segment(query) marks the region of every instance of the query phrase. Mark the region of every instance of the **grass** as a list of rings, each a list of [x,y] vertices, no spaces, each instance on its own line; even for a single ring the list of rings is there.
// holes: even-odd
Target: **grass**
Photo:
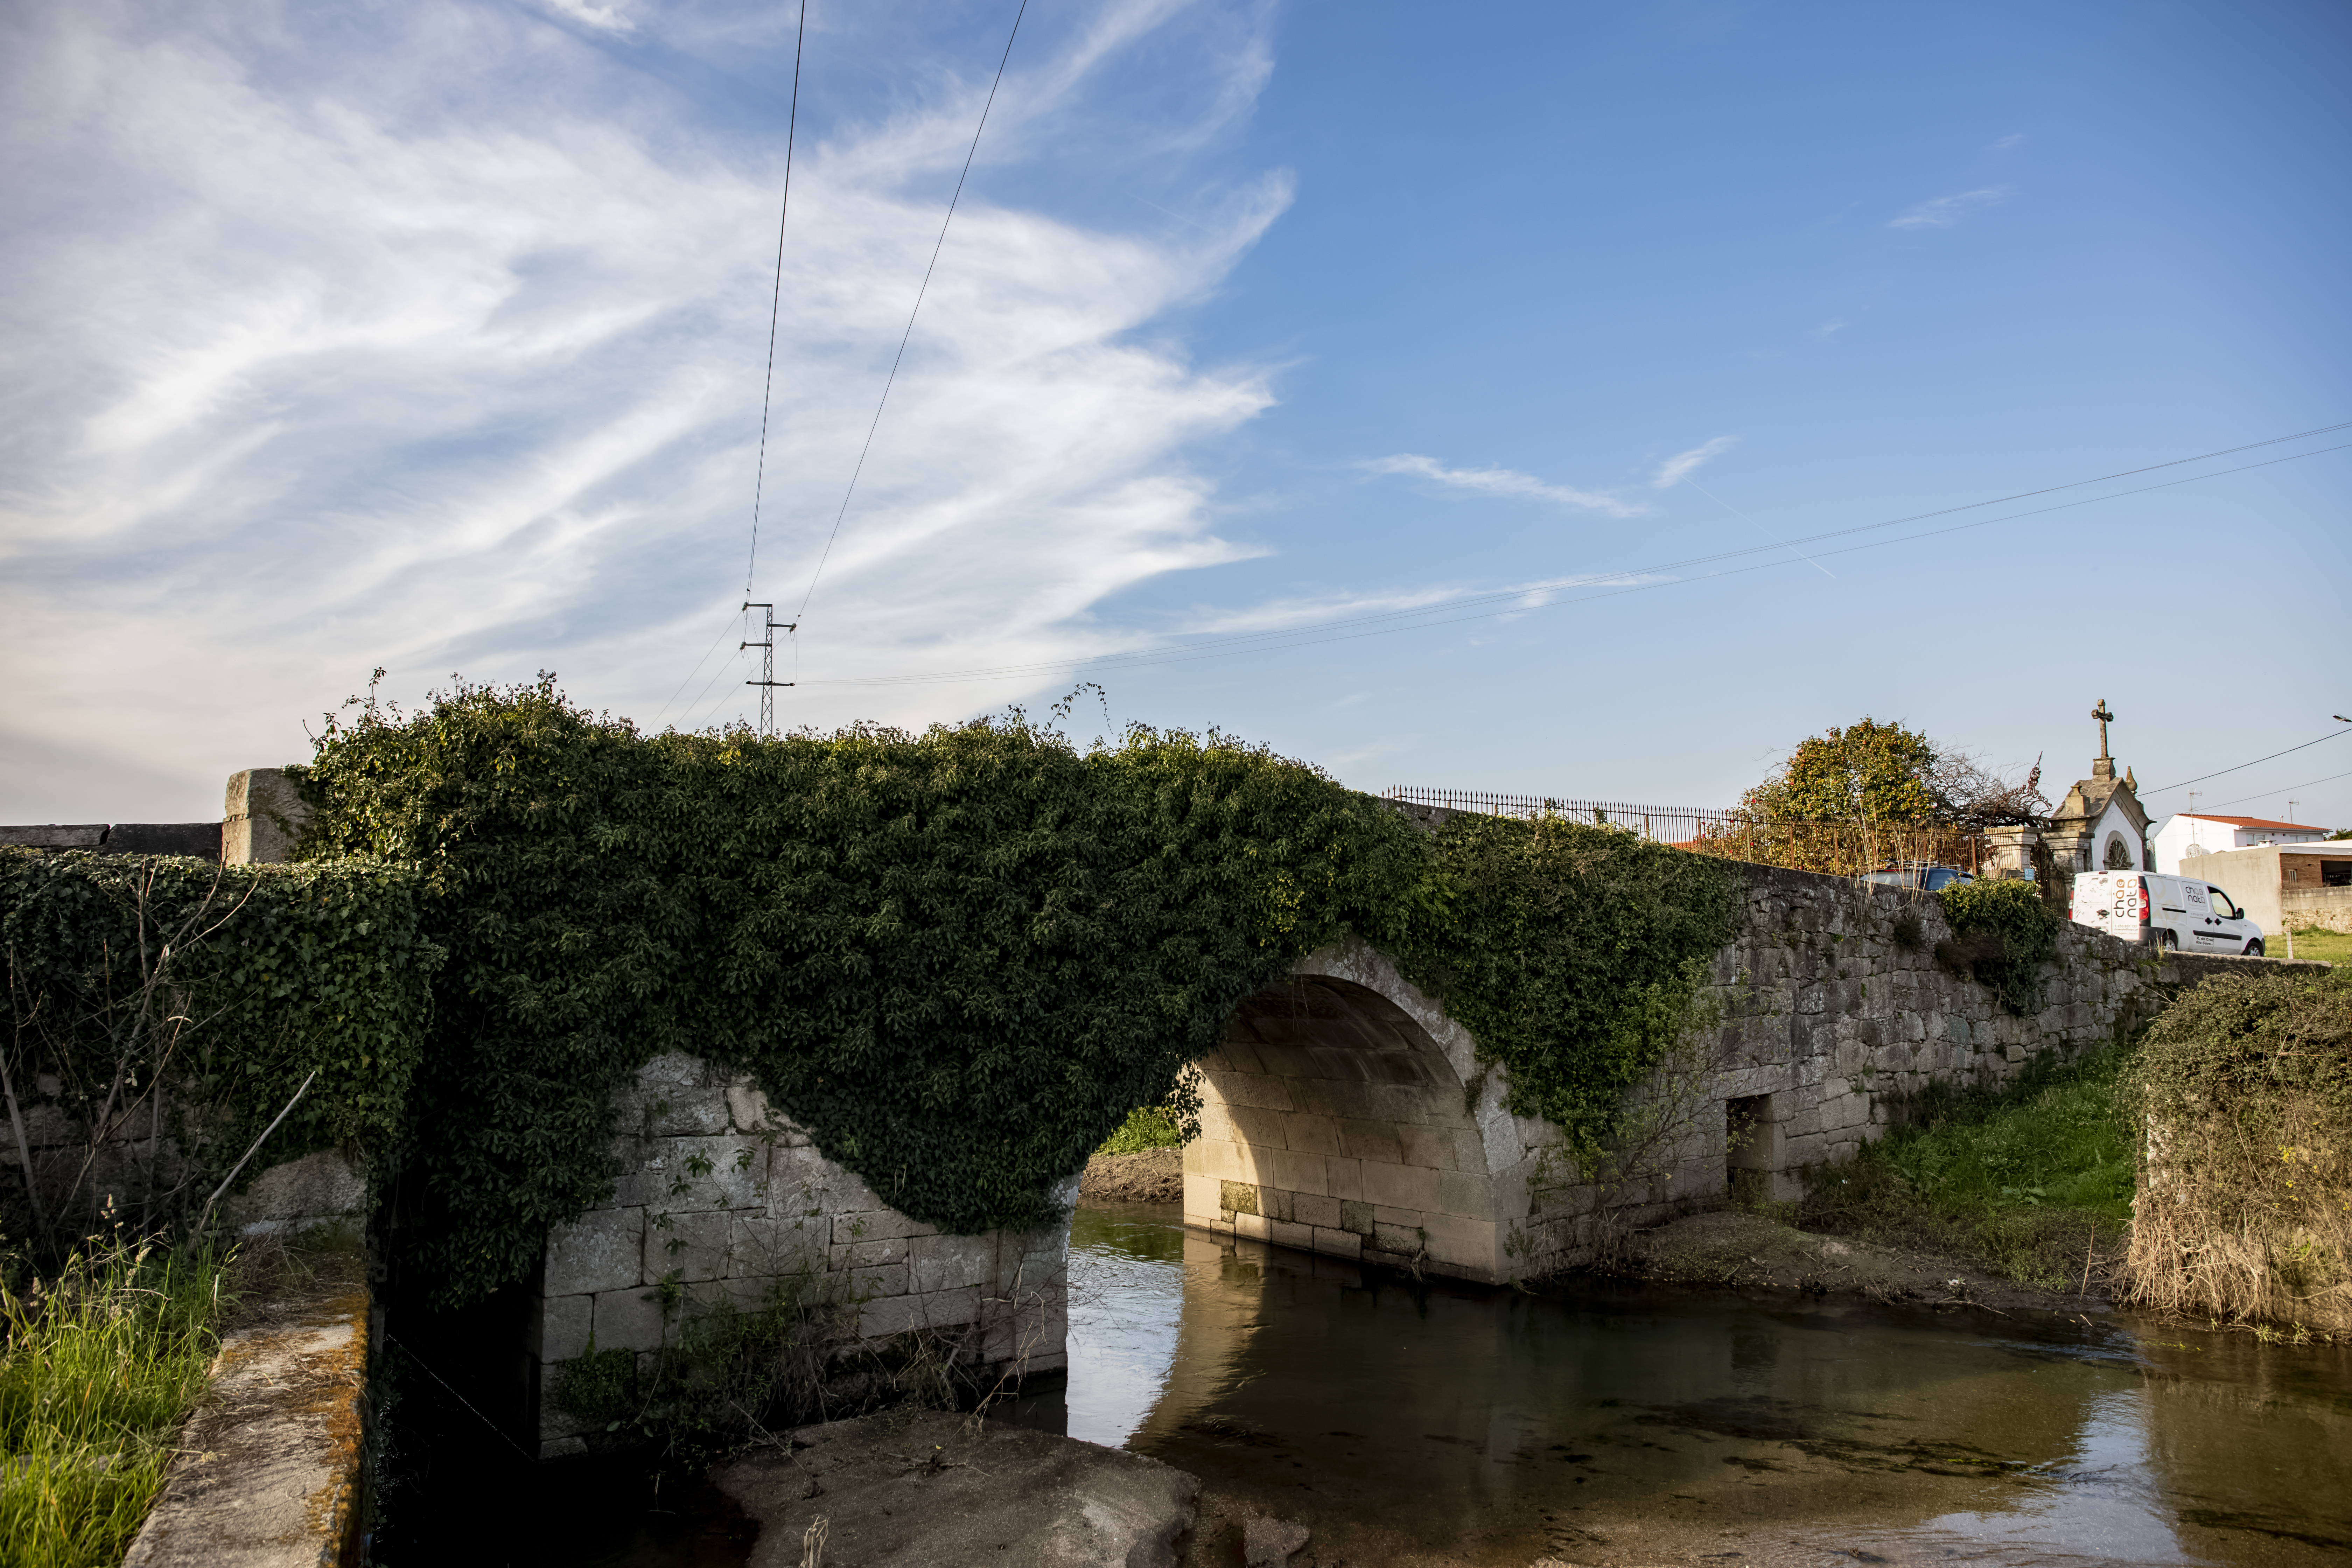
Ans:
[[[2109,1258],[2119,1257],[2131,1223],[2135,1174],[2135,1130],[2118,1108],[2119,1083],[2131,1054],[2114,1048],[2067,1066],[2041,1066],[2007,1090],[1931,1088],[1897,1107],[1900,1125],[1850,1163],[1811,1173],[1797,1220],[1804,1228],[1853,1234],[1868,1240],[1969,1256],[2009,1278],[2049,1288],[2075,1282],[2099,1236],[2110,1240]]]
[[[162,1488],[174,1434],[203,1389],[215,1345],[224,1267],[215,1260],[137,1241],[92,1237],[46,1279],[18,1260],[0,1283],[0,1562],[26,1568],[68,1568],[120,1563]]]
[[[1098,1154],[1131,1153],[1151,1149],[1181,1147],[1183,1137],[1174,1114],[1163,1106],[1147,1106],[1131,1111],[1123,1124],[1095,1151]]]
[[[2352,934],[2314,928],[2297,928],[2293,932],[2293,956],[2299,960],[2315,960],[2335,963],[2352,963]],[[2282,958],[2288,957],[2288,942],[2283,936],[2266,939],[2265,949],[2268,956]]]

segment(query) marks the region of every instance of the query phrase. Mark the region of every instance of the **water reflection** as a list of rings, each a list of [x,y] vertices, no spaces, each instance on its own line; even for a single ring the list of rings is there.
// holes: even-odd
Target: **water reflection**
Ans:
[[[1315,1516],[1366,1553],[1454,1551],[1496,1563],[1655,1548],[1759,1562],[1838,1560],[2269,1563],[2336,1560],[2352,1541],[2344,1455],[2352,1452],[2352,1384],[2341,1353],[2263,1348],[2241,1336],[2137,1336],[2126,1328],[1769,1298],[1627,1290],[1549,1298],[1367,1275],[1346,1264],[1183,1232],[1171,1206],[1080,1210],[1073,1226],[1070,1432],[1162,1458],[1268,1510]]]

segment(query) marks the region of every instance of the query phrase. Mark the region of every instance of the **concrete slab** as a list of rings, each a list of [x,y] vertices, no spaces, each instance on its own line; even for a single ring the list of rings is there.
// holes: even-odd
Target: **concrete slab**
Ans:
[[[215,1363],[211,1391],[184,1433],[163,1492],[124,1560],[124,1568],[317,1568],[343,1561],[353,1547],[360,1498],[369,1300],[364,1286],[353,1283],[285,1306],[275,1316],[226,1335]]]
[[[849,1564],[888,1563],[897,1568],[966,1568],[981,1563],[1040,1568],[1173,1568],[1175,1539],[1192,1526],[1198,1479],[1143,1456],[993,1422],[977,1426],[966,1415],[902,1409],[800,1430],[790,1452],[768,1452],[714,1469],[710,1479],[761,1524],[751,1568],[799,1568],[814,1530],[822,1529],[824,1562]]]

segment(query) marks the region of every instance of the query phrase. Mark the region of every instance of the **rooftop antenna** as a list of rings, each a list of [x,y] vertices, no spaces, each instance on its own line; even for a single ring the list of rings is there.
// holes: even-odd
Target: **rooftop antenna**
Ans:
[[[793,682],[779,682],[773,679],[773,632],[780,629],[796,633],[796,623],[780,623],[773,618],[772,602],[746,602],[742,607],[745,613],[753,608],[763,609],[763,639],[757,642],[744,640],[739,648],[759,647],[762,652],[761,678],[745,683],[760,689],[759,734],[764,739],[773,738],[773,689],[779,687],[792,687]]]

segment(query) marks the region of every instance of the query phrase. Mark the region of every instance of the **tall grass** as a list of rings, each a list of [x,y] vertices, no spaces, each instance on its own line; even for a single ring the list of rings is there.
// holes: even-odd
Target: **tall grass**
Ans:
[[[0,1563],[25,1568],[75,1568],[120,1563],[162,1488],[175,1430],[204,1388],[216,1341],[222,1266],[211,1257],[177,1252],[149,1242],[96,1236],[45,1279],[16,1259],[0,1283]]]
[[[1897,1126],[1850,1163],[1811,1172],[1798,1218],[1806,1226],[1973,1256],[2011,1278],[2042,1285],[2073,1284],[2094,1260],[2102,1275],[2121,1253],[2131,1224],[2137,1134],[2120,1103],[2130,1051],[2111,1048],[2065,1066],[2042,1066],[2008,1089],[1933,1087],[1896,1105]],[[2095,1252],[2101,1237],[2111,1243],[2105,1253]]]

